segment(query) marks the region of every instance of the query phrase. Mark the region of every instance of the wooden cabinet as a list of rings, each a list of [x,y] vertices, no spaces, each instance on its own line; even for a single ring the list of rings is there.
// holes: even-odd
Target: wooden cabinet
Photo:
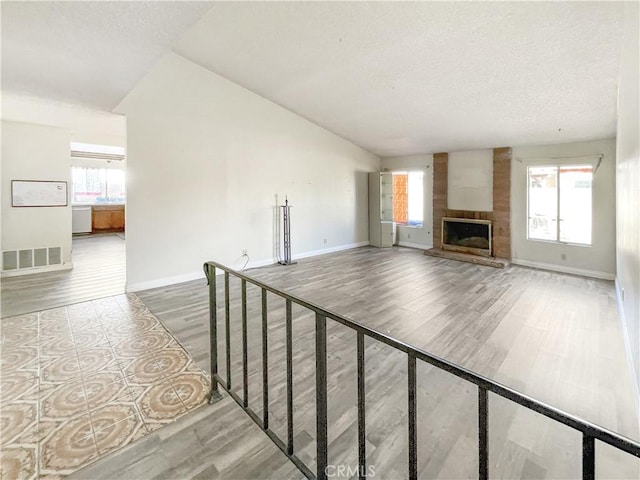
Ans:
[[[125,214],[124,205],[101,205],[92,207],[92,232],[109,231],[124,231],[125,227]]]

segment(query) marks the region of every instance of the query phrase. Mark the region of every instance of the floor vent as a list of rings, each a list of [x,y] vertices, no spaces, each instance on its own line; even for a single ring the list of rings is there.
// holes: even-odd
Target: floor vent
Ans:
[[[62,258],[61,247],[45,247],[43,248],[27,249],[7,251],[2,252],[2,270],[7,271],[25,269],[55,265],[62,265]]]

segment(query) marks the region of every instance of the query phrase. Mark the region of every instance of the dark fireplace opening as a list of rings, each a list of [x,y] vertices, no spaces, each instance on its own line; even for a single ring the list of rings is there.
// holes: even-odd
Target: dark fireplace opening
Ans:
[[[453,219],[443,218],[443,237],[442,242],[444,248],[463,252],[474,253],[485,255],[491,255],[491,223],[488,221],[484,221],[460,219]]]

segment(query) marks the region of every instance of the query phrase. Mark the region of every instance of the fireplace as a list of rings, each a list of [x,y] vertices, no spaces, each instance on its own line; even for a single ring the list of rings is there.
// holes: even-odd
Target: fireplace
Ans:
[[[488,257],[492,256],[492,226],[491,221],[459,218],[442,217],[442,248],[445,250],[474,254]]]

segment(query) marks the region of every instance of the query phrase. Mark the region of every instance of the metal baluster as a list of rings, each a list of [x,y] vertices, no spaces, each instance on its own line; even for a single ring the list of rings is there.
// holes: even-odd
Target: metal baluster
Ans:
[[[247,338],[247,303],[246,280],[242,278],[241,285],[242,317],[242,333],[243,355],[242,362],[243,360],[243,404],[244,408],[248,408],[248,361]]]
[[[327,405],[327,354],[326,349],[327,345],[326,332],[326,317],[316,312],[316,389],[317,451],[317,456],[316,463],[317,467],[316,476],[318,480],[326,480],[327,476],[328,448]]]
[[[226,351],[226,382],[227,390],[231,390],[231,355],[230,348],[231,344],[230,337],[230,303],[229,272],[225,272],[225,323]]]
[[[416,479],[418,472],[417,425],[417,359],[422,360],[442,370],[447,371],[478,386],[478,424],[479,458],[478,471],[480,479],[489,479],[489,423],[488,400],[490,392],[577,430],[583,432],[583,456],[582,469],[584,479],[592,480],[595,476],[595,444],[598,440],[640,458],[640,444],[612,432],[576,418],[453,364],[339,316],[296,297],[277,290],[232,271],[227,271],[225,267],[214,262],[206,262],[203,268],[209,284],[210,362],[212,381],[209,403],[222,399],[218,383],[224,388],[237,403],[243,406],[252,420],[263,428],[268,436],[290,459],[307,478],[328,479],[328,434],[327,415],[328,403],[327,380],[327,318],[357,330],[358,450],[359,480],[367,478],[366,439],[366,402],[364,337],[368,336],[399,351],[408,353],[408,442],[409,478]],[[292,308],[293,303],[297,304],[316,312],[316,386],[317,470],[314,475],[294,453],[293,435]],[[267,299],[268,291],[286,299],[287,427],[287,442],[283,442],[269,427],[268,374],[268,324]],[[247,282],[262,290],[263,418],[258,417],[248,405]],[[243,380],[244,398],[231,391],[230,356],[230,275],[240,277],[242,285]],[[216,271],[217,267],[225,273],[225,305],[227,378],[225,383],[218,374],[217,286]]]
[[[364,480],[366,476],[366,419],[365,415],[366,411],[365,392],[365,365],[364,342],[364,334],[358,330],[357,335],[357,387],[358,391],[357,395],[358,401],[358,436],[359,458],[359,479]]]
[[[582,470],[582,476],[583,480],[595,480],[595,441],[594,437],[587,434],[588,433],[583,433]]]
[[[416,396],[416,356],[409,352],[408,357],[408,437],[409,459],[409,478],[413,480],[417,479],[417,439]]]
[[[292,302],[288,298],[286,301],[286,343],[287,395],[287,454],[292,455],[294,450],[293,439],[294,434],[293,431],[293,369],[292,346]]]
[[[263,288],[262,291],[262,345],[263,367],[263,429],[266,430],[269,428],[269,401],[268,396],[269,392],[268,377],[268,347],[267,324],[267,290]]]
[[[215,266],[205,264],[205,272],[209,286],[210,342],[210,360],[211,382],[211,389],[209,403],[212,404],[223,398],[219,390],[217,379],[218,369],[217,338],[217,313],[216,290],[216,281]]]
[[[486,389],[479,386],[478,389],[478,408],[479,440],[479,480],[486,480],[489,478],[488,473],[488,403],[488,393]]]

